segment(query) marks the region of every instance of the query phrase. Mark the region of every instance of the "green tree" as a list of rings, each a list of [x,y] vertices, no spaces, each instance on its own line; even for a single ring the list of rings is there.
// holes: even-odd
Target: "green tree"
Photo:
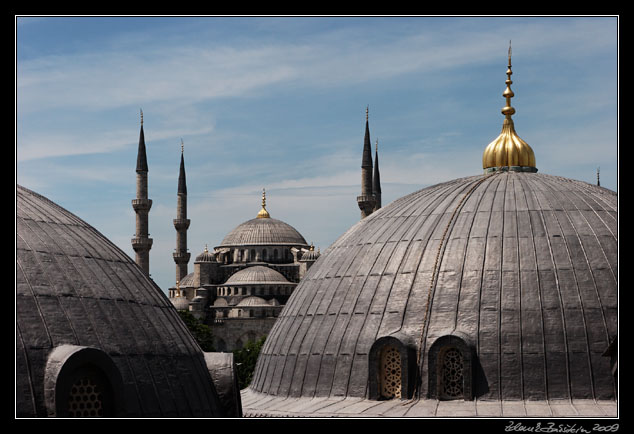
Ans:
[[[258,356],[267,336],[265,336],[255,341],[248,341],[244,347],[233,351],[238,377],[239,388],[242,389],[248,387],[252,379]]]
[[[179,314],[186,325],[204,352],[214,352],[213,339],[211,328],[199,320],[187,311],[179,311]]]

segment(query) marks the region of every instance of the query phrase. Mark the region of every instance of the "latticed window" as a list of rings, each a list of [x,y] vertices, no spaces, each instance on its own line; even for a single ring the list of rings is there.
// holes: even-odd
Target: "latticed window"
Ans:
[[[69,417],[104,417],[104,393],[103,388],[96,379],[89,376],[84,376],[75,381],[71,387],[70,393],[68,397],[68,413]]]
[[[392,346],[387,346],[382,350],[380,368],[380,393],[381,397],[389,399],[396,398],[401,398],[401,357],[398,349]]]
[[[464,397],[464,392],[463,388],[464,380],[464,366],[463,357],[460,351],[455,348],[449,348],[442,352],[441,357],[439,387],[440,385],[440,396],[444,399],[459,399]]]

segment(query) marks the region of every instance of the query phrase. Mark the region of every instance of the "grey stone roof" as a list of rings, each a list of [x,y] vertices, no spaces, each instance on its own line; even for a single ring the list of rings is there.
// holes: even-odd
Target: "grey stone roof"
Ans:
[[[124,415],[145,417],[180,416],[222,416],[222,410],[201,350],[163,292],[140,269],[130,258],[95,229],[74,215],[45,198],[18,185],[16,208],[16,416],[21,417],[46,416],[49,412],[44,384],[48,356],[52,351],[65,345],[94,348],[108,355],[117,367],[123,382]]]
[[[272,218],[254,218],[241,224],[231,231],[223,240],[219,247],[243,246],[258,245],[282,245],[307,246],[306,240],[296,229],[283,221]]]
[[[578,181],[537,173],[501,172],[492,175],[461,178],[417,191],[397,200],[357,223],[331,245],[298,285],[265,342],[249,390],[269,399],[368,396],[368,356],[373,343],[382,337],[395,336],[420,352],[420,397],[425,398],[428,390],[427,351],[438,337],[448,335],[467,336],[477,356],[474,398],[483,401],[577,399],[614,400],[616,392],[608,357],[601,356],[617,333],[617,195],[612,191]],[[253,413],[260,407],[257,399],[248,403]]]
[[[484,400],[462,401],[449,401],[425,399],[397,399],[380,401],[348,396],[308,397],[293,398],[264,395],[247,388],[241,391],[242,408],[244,417],[300,417],[323,418],[341,417],[360,418],[486,418],[558,418],[562,417],[581,418],[613,418],[618,416],[618,407],[616,401],[587,399],[538,401],[526,400],[514,400],[492,401]],[[611,420],[606,420],[604,425],[612,425]]]
[[[258,265],[254,266],[251,266],[237,272],[230,276],[228,280],[223,284],[227,286],[233,285],[256,284],[291,284],[281,273],[269,267]]]

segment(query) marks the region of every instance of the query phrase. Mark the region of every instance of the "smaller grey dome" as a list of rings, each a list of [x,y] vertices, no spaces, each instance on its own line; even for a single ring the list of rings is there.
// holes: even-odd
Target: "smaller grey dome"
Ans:
[[[180,288],[186,287],[190,287],[194,286],[194,273],[192,272],[183,277],[179,283]]]
[[[320,252],[313,250],[311,245],[311,250],[305,252],[299,260],[301,262],[307,262],[316,261],[320,256]]]
[[[250,296],[245,298],[238,303],[237,306],[244,307],[259,307],[270,306],[270,304],[265,300],[259,297],[254,296]]]
[[[177,310],[189,310],[189,301],[186,297],[182,296],[180,296],[171,298],[169,299]]]
[[[207,247],[205,247],[205,249],[202,253],[197,256],[195,262],[216,262],[216,260],[214,254],[208,251]]]
[[[239,284],[290,284],[290,282],[279,272],[271,268],[264,266],[259,265],[246,268],[237,272],[231,276],[229,278],[224,285],[229,286]]]

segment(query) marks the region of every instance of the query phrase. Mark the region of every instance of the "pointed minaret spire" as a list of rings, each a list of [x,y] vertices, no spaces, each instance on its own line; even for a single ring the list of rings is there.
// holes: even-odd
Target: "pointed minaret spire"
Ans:
[[[148,217],[149,211],[152,205],[152,201],[148,197],[148,169],[143,124],[143,113],[141,109],[141,122],[136,171],[136,199],[132,199],[132,205],[136,215],[136,233],[131,243],[136,255],[136,264],[149,276],[149,250],[151,249],[153,241],[149,236],[148,229]]]
[[[361,169],[361,195],[357,197],[357,202],[361,212],[361,217],[362,219],[369,215],[373,212],[375,205],[375,200],[373,194],[372,182],[373,172],[373,167],[371,151],[371,145],[369,127],[369,105],[366,108],[366,120],[364,140]]]
[[[143,112],[140,108],[140,134],[138,148],[137,163],[136,172],[148,172],[148,168],[147,161],[145,141],[144,137],[143,120]]]
[[[184,160],[184,144],[181,137],[181,157],[178,181],[177,198],[177,217],[173,221],[174,226],[177,234],[176,241],[176,248],[173,257],[176,264],[176,280],[181,281],[187,275],[188,263],[191,255],[187,250],[187,231],[191,221],[187,217],[187,197],[186,178]]]
[[[185,173],[184,156],[184,143],[181,137],[181,158],[179,175],[178,182],[178,194],[187,194],[186,177]]]
[[[376,211],[381,208],[381,188],[379,167],[378,148],[378,139],[376,139],[375,148],[374,173],[373,171],[373,193],[375,198],[375,202],[374,211]]]

